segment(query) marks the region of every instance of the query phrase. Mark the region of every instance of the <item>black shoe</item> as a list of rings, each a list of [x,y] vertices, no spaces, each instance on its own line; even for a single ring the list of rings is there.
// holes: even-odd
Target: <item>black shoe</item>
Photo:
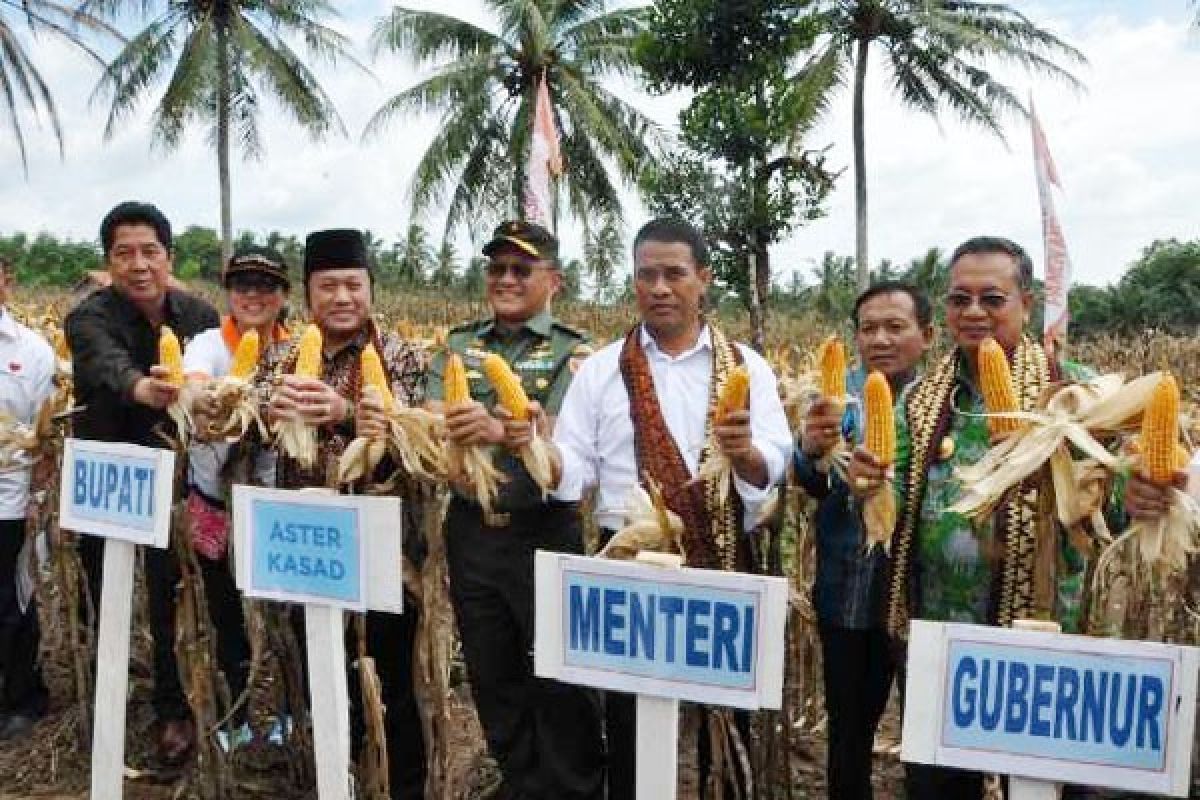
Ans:
[[[0,717],[0,741],[9,741],[22,738],[28,734],[40,719],[41,715],[37,715],[22,713],[11,713]]]

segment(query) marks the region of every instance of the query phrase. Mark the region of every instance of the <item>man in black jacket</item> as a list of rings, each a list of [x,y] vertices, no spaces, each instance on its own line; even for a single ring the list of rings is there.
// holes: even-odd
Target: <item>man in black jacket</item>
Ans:
[[[74,434],[77,438],[162,447],[174,428],[165,410],[176,398],[178,389],[166,380],[163,369],[157,366],[159,329],[168,324],[183,343],[201,331],[220,325],[216,310],[201,299],[167,287],[172,267],[171,227],[164,215],[152,205],[128,201],[113,208],[101,223],[101,238],[111,285],[85,298],[65,319],[65,332],[73,357],[76,402],[84,409],[74,418]],[[196,738],[174,658],[174,587],[177,571],[171,551],[149,548],[145,554],[148,609],[154,646],[154,705],[159,724],[159,756],[168,763],[179,763],[187,757]],[[81,541],[81,554],[94,604],[100,599],[103,539],[86,536]]]

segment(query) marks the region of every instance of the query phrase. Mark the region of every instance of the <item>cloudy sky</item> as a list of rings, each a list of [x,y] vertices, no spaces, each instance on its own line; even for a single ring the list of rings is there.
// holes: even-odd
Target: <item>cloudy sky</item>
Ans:
[[[1088,88],[1083,94],[1017,73],[1010,80],[1021,95],[1032,91],[1066,191],[1057,198],[1078,282],[1102,284],[1116,279],[1144,246],[1157,238],[1200,236],[1200,30],[1188,27],[1195,10],[1186,0],[1038,0],[1014,5],[1083,50],[1090,62],[1077,73]],[[433,115],[399,121],[382,137],[364,144],[359,136],[371,114],[392,94],[416,81],[423,73],[395,56],[371,60],[366,48],[369,30],[391,4],[380,0],[338,1],[343,16],[332,24],[355,41],[372,74],[326,67],[318,70],[343,119],[348,135],[313,144],[273,108],[263,115],[264,159],[234,164],[234,227],[262,232],[274,229],[299,235],[316,227],[367,227],[385,239],[397,238],[409,223],[408,179],[437,122]],[[29,49],[54,92],[66,135],[66,159],[61,161],[49,130],[26,114],[22,121],[32,141],[27,180],[6,127],[0,143],[0,232],[45,230],[79,239],[93,239],[100,217],[115,202],[136,197],[160,204],[177,225],[218,225],[216,160],[202,130],[170,154],[152,148],[147,124],[151,102],[107,143],[102,136],[106,106],[90,97],[98,75],[95,66],[71,48],[41,37]],[[872,261],[887,257],[901,264],[935,246],[948,249],[967,236],[987,232],[1015,237],[1040,257],[1040,228],[1027,123],[1009,120],[1006,143],[945,116],[940,122],[905,111],[890,93],[881,70],[875,68],[867,99],[867,141]],[[847,170],[828,206],[828,214],[774,249],[774,266],[781,280],[794,270],[806,275],[825,250],[852,255],[855,246],[848,92],[810,139],[812,147],[831,145],[830,164]],[[488,25],[481,0],[423,0],[413,6],[436,8]],[[667,128],[672,128],[681,99],[638,97],[635,103]],[[631,232],[646,216],[633,200],[626,216]],[[567,254],[578,253],[578,232],[563,231]],[[421,221],[440,232],[442,219],[435,216]]]

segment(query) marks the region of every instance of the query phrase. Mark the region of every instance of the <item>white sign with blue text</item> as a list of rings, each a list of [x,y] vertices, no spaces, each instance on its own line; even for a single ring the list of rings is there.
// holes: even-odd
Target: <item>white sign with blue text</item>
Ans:
[[[236,571],[239,587],[249,596],[357,610],[401,611],[402,602],[401,508],[399,498],[339,495],[321,491],[268,489],[238,485],[234,487],[233,509]]]
[[[67,438],[65,442],[60,497],[60,525],[64,529],[161,548],[168,547],[175,456],[173,451],[130,444]]]
[[[1097,787],[1187,796],[1200,654],[1196,648],[1159,644],[916,620],[911,629],[902,754],[904,760]]]
[[[782,700],[784,637],[787,597],[785,579],[698,569],[668,569],[634,562],[606,560],[539,551],[536,556],[536,604],[535,670],[538,675],[587,686],[746,709],[779,708]]]

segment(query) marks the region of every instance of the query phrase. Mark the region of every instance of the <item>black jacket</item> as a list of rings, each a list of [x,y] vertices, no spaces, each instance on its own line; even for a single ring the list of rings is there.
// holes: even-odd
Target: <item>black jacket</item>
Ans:
[[[171,432],[172,424],[166,413],[133,402],[131,396],[134,384],[158,361],[158,332],[136,306],[111,287],[95,291],[67,315],[64,326],[66,338],[72,354],[76,404],[87,408],[73,418],[73,435],[78,438],[129,443],[162,448],[166,444],[155,428]],[[182,344],[198,333],[219,326],[219,317],[215,309],[204,300],[179,291],[167,290],[164,323],[172,328]]]

